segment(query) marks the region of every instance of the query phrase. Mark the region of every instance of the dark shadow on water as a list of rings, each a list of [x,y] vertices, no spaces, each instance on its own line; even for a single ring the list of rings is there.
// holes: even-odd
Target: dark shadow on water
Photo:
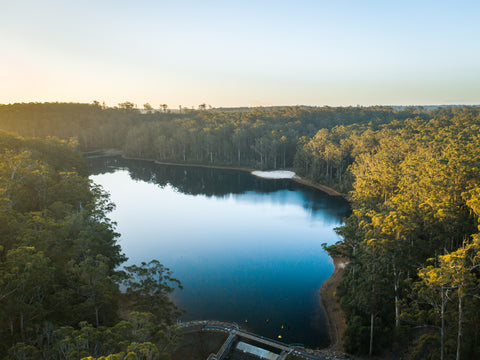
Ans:
[[[302,206],[313,214],[328,209],[328,214],[338,219],[342,219],[349,215],[348,203],[342,197],[333,197],[319,190],[305,186],[289,179],[263,179],[252,175],[245,171],[189,166],[157,164],[151,161],[128,159],[117,156],[106,156],[102,157],[89,158],[88,163],[92,175],[112,173],[120,169],[127,170],[133,180],[151,183],[163,188],[169,185],[184,194],[193,195],[202,195],[210,197],[223,197],[231,194],[260,193],[273,193],[281,190],[296,191],[302,194]]]
[[[321,247],[321,243],[337,241],[332,229],[340,224],[350,210],[345,200],[287,179],[281,180],[261,179],[244,171],[187,166],[162,165],[147,161],[124,159],[120,157],[99,157],[86,159],[93,175],[120,173],[122,182],[114,176],[104,178],[107,192],[110,180],[117,190],[116,199],[121,205],[124,197],[136,199],[126,207],[116,206],[123,217],[119,224],[130,231],[122,234],[122,244],[127,256],[143,261],[156,258],[174,271],[174,275],[181,280],[185,290],[173,294],[179,306],[187,310],[182,320],[210,319],[235,322],[260,335],[290,343],[301,343],[315,347],[326,346],[328,334],[324,311],[319,304],[319,287],[333,272],[332,261]],[[192,195],[157,199],[167,211],[160,214],[157,203],[153,207],[132,190],[137,182],[145,182],[172,192],[170,187],[180,194]],[[180,215],[176,218],[172,208],[180,208]],[[154,197],[154,191],[148,189],[147,197]]]

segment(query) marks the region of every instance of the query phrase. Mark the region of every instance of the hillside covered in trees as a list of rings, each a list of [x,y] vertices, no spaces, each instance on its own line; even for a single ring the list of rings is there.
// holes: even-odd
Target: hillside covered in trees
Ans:
[[[478,218],[480,214],[480,109],[474,107],[429,109],[415,108],[394,109],[388,107],[316,108],[304,107],[192,110],[172,113],[167,110],[141,112],[131,107],[106,108],[96,104],[20,104],[0,106],[0,128],[26,136],[56,136],[78,146],[83,150],[112,148],[122,150],[125,156],[156,159],[167,162],[238,166],[267,169],[293,167],[298,174],[315,182],[329,185],[347,194],[354,213],[337,232],[345,239],[328,250],[349,260],[342,284],[337,291],[348,325],[344,340],[346,349],[351,353],[368,354],[382,353],[386,349],[396,352],[403,351],[405,359],[467,359],[480,357],[480,281],[480,240]],[[37,184],[28,190],[35,204],[15,211],[6,224],[27,212],[39,212],[45,204],[55,204]],[[68,214],[90,211],[92,200],[76,198],[85,193],[74,180],[67,184],[78,191],[68,192]],[[115,259],[107,262],[110,276],[115,275],[115,267],[122,259],[120,252],[105,254],[96,249],[92,259],[98,254]],[[71,173],[63,168],[70,160],[55,160],[54,152],[49,153],[59,170]],[[89,323],[97,324],[95,307],[90,299]],[[113,233],[112,227],[103,215],[95,219]],[[12,333],[18,343],[22,338],[22,329],[15,327]],[[99,317],[111,325],[116,320],[99,313]],[[24,192],[1,204],[21,204],[15,199]],[[23,152],[5,152],[5,156],[20,156]],[[2,251],[4,258],[10,249],[5,245]],[[43,244],[37,250],[49,254]],[[75,165],[79,174],[83,171],[80,165]],[[17,239],[20,235],[12,234],[9,239]],[[41,140],[27,140],[41,144]],[[27,241],[26,246],[37,246]]]
[[[79,359],[89,356],[110,356],[118,360],[128,355],[130,359],[145,358],[149,353],[161,358],[168,358],[167,352],[178,339],[178,331],[172,324],[178,312],[167,296],[178,282],[170,276],[170,271],[156,262],[127,267],[124,272],[117,269],[126,259],[116,241],[118,235],[106,214],[114,207],[104,192],[88,180],[86,166],[80,153],[74,149],[74,141],[69,143],[55,139],[21,138],[0,131],[0,359]],[[117,313],[121,299],[129,303],[130,312],[127,318],[121,320]],[[126,294],[120,297],[119,284],[126,286]]]
[[[159,111],[148,110],[142,112],[125,103],[116,108],[104,108],[96,102],[92,104],[67,104],[61,103],[0,105],[0,129],[32,137],[56,136],[62,139],[76,138],[82,150],[111,148],[121,150],[125,156],[154,159],[160,161],[180,163],[239,166],[263,169],[275,169],[295,166],[304,175],[341,189],[344,184],[341,173],[345,172],[355,153],[364,143],[353,143],[350,150],[347,144],[336,144],[346,133],[356,130],[344,127],[369,126],[373,128],[397,120],[401,121],[416,116],[427,118],[431,116],[425,109],[413,108],[397,110],[387,107],[316,108],[312,107],[259,108],[245,109],[207,109],[194,110],[184,109],[179,113],[170,112],[166,109]],[[330,145],[325,149],[326,159],[319,159],[320,149],[316,150],[315,159],[308,156],[296,158],[298,146],[306,143],[321,129],[328,132],[336,128],[328,140]]]
[[[369,143],[356,157],[349,169],[353,189],[349,195],[354,213],[338,231],[344,238],[343,242],[330,250],[339,252],[349,259],[349,265],[338,293],[348,324],[345,340],[347,350],[360,353],[377,352],[392,345],[397,351],[409,343],[411,358],[417,359],[473,359],[480,355],[479,311],[480,287],[479,277],[480,259],[480,239],[478,219],[480,212],[480,160],[478,151],[480,144],[480,118],[478,109],[445,109],[430,120],[415,118],[400,122],[395,121],[374,131],[368,127],[359,136]],[[342,142],[358,136],[354,133]]]

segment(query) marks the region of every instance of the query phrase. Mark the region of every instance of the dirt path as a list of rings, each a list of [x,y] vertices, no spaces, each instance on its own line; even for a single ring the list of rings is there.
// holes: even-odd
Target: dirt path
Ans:
[[[304,185],[320,190],[332,196],[343,196],[345,195],[335,190],[334,189],[324,185],[316,184],[308,180],[307,180],[297,176],[293,178],[293,180]]]
[[[342,278],[345,267],[347,263],[345,258],[337,257],[333,258],[335,270],[331,277],[324,282],[320,291],[321,300],[324,307],[328,322],[329,329],[330,343],[329,350],[334,351],[343,352],[342,337],[347,326],[336,295],[336,289]]]

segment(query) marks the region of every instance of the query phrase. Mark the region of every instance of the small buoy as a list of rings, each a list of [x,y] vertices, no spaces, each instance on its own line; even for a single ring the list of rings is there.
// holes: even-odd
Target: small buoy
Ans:
[[[278,338],[281,339],[283,337],[280,335],[278,335]]]
[[[245,323],[248,323],[248,320],[246,318]]]
[[[269,319],[267,317],[266,322],[269,323]]]
[[[284,329],[284,325],[281,325],[281,329]]]

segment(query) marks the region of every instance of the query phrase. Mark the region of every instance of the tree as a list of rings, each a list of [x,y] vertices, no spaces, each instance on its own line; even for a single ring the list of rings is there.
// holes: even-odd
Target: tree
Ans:
[[[335,228],[335,232],[343,238],[343,241],[336,244],[335,249],[339,250],[342,255],[350,260],[349,270],[351,267],[352,275],[352,291],[355,291],[356,277],[357,252],[365,238],[365,231],[363,228],[364,224],[358,211],[355,212],[349,217],[345,219],[345,223],[342,227]]]
[[[151,104],[147,103],[146,102],[143,106],[145,110],[147,110],[149,112],[153,111],[153,108]]]
[[[180,281],[172,277],[172,271],[164,266],[156,260],[152,260],[148,263],[142,262],[140,266],[134,265],[125,267],[128,277],[124,282],[127,294],[132,297],[135,303],[135,307],[138,311],[149,312],[153,313],[157,322],[161,324],[171,325],[175,319],[179,314],[177,307],[171,301],[168,296],[174,291],[176,287],[182,288]]]
[[[137,106],[134,103],[127,101],[126,102],[120,103],[118,105],[120,109],[128,110],[132,110]]]
[[[75,279],[77,294],[86,299],[84,304],[88,308],[93,308],[95,319],[95,326],[100,326],[100,310],[104,307],[108,305],[112,306],[113,301],[119,294],[118,284],[118,279],[111,275],[111,269],[108,263],[108,259],[104,256],[99,254],[94,258],[90,256],[84,260],[77,264],[71,264],[71,272]],[[87,309],[84,313],[88,313]]]
[[[472,241],[456,251],[449,254],[439,256],[439,262],[438,266],[429,266],[419,271],[419,276],[427,287],[438,287],[441,292],[442,338],[442,353],[441,358],[444,359],[444,343],[445,333],[444,318],[446,291],[448,290],[456,292],[458,305],[457,326],[457,341],[456,360],[461,359],[461,348],[463,336],[464,308],[464,299],[468,296],[472,296],[480,299],[478,292],[480,289],[480,283],[475,271],[480,267],[480,235],[478,234],[473,237]]]
[[[12,336],[19,334],[21,341],[29,340],[27,332],[33,331],[32,321],[38,324],[43,320],[49,310],[44,307],[45,300],[52,288],[53,268],[50,260],[42,252],[36,251],[34,247],[21,246],[7,252],[6,259],[0,266],[0,294],[2,298],[0,301],[1,306],[8,321],[8,325]]]

